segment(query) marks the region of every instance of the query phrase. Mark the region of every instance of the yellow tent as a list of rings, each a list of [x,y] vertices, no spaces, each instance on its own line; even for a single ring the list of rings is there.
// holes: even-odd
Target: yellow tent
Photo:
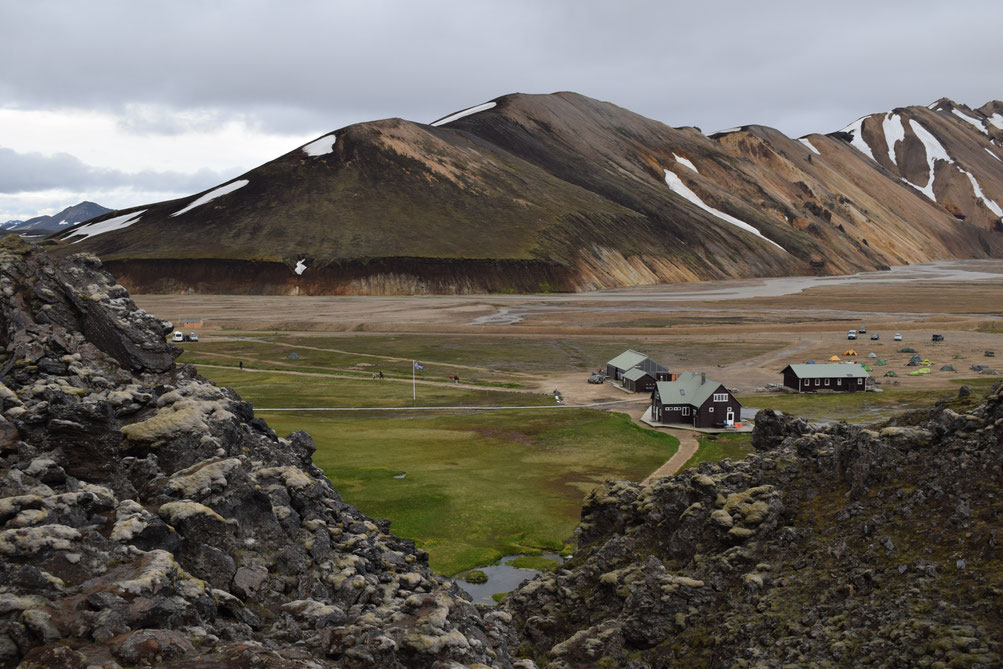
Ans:
[[[839,361],[842,359],[839,357],[840,356],[834,355],[829,358],[829,361]]]
[[[843,355],[846,356],[856,356],[857,354],[855,350],[849,349],[845,351]]]

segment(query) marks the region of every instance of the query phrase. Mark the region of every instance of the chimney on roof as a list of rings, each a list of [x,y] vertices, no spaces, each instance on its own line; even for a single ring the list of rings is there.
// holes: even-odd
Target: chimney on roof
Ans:
[[[706,374],[705,372],[701,372],[701,385],[703,385],[706,381]]]

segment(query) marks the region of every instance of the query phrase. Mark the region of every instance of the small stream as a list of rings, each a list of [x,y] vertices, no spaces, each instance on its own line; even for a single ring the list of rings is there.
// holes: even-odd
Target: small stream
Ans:
[[[502,557],[497,565],[477,567],[474,569],[484,572],[488,578],[487,582],[479,584],[468,583],[460,578],[455,579],[456,584],[469,594],[474,603],[492,606],[498,604],[492,598],[492,594],[509,592],[515,589],[523,582],[532,578],[541,573],[537,570],[515,568],[507,563],[524,556],[516,554]],[[544,552],[541,556],[563,564],[564,558],[557,554]]]

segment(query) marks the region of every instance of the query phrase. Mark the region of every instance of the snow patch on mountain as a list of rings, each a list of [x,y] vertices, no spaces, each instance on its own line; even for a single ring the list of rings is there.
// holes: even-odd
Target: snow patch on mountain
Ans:
[[[673,152],[673,156],[676,161],[677,162],[687,167],[698,174],[699,172],[693,163],[687,159],[678,155]]]
[[[144,209],[136,212],[133,212],[108,219],[99,222],[86,224],[77,229],[71,236],[72,240],[70,243],[76,243],[88,238],[109,232],[126,228],[135,223],[140,219],[141,215],[148,210]]]
[[[986,119],[996,127],[1003,130],[1003,114],[995,113]]]
[[[246,179],[232,182],[219,187],[205,194],[182,209],[170,215],[171,217],[175,217],[185,213],[197,207],[207,203],[217,198],[232,192],[248,184],[250,182]]]
[[[892,164],[897,165],[895,150],[896,142],[905,140],[905,132],[901,117],[893,113],[888,113],[881,124],[886,141],[888,150],[888,154]]]
[[[304,152],[309,156],[314,157],[332,153],[337,137],[333,133],[320,138],[302,147]]]
[[[958,168],[962,173],[966,175],[971,183],[975,196],[979,199],[998,217],[1003,217],[1003,209],[994,201],[986,197],[983,192],[974,175],[958,166]]]
[[[930,199],[937,202],[933,189],[933,184],[935,176],[935,160],[942,160],[952,164],[954,163],[938,140],[923,126],[911,118],[909,122],[915,136],[924,144],[929,172],[927,182],[925,186],[914,185]]]
[[[306,263],[302,259],[297,261],[294,271],[297,275],[302,275],[307,268]]]
[[[808,138],[801,138],[798,140],[802,143],[813,152],[818,155],[821,155],[820,151],[812,144]]]
[[[724,135],[732,133],[741,131],[741,127],[734,127],[720,130],[710,133],[711,137],[719,135]]]
[[[1003,162],[1003,160],[992,151],[988,148],[985,148],[985,151],[990,155],[1000,161]]]
[[[496,102],[492,101],[475,106],[455,113],[442,119],[435,121],[430,124],[435,127],[441,126],[455,121],[472,114],[490,109],[496,106]]]
[[[712,207],[704,203],[693,191],[688,188],[676,174],[667,169],[662,169],[665,173],[665,180],[671,191],[681,196],[703,210],[724,221],[741,229],[748,231],[767,242],[786,252],[786,250],[778,244],[762,235],[759,230],[745,222]]]
[[[851,145],[863,153],[873,161],[877,163],[869,146],[864,140],[862,136],[862,124],[867,117],[862,117],[841,130],[841,132],[847,133],[851,135]]]
[[[981,132],[984,134],[988,134],[988,132],[981,121],[965,114],[958,109],[956,108],[951,110],[953,114],[977,128]]]

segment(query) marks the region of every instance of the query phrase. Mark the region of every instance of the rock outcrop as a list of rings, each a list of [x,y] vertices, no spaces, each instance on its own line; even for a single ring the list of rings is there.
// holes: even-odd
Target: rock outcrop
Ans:
[[[553,669],[585,666],[646,668],[676,666],[729,667],[997,667],[1003,663],[1001,530],[1003,467],[1003,385],[998,384],[980,406],[972,395],[871,429],[841,424],[816,429],[799,420],[761,412],[754,437],[757,451],[741,462],[702,463],[697,470],[645,484],[608,483],[587,497],[579,530],[579,548],[572,562],[521,587],[502,604],[519,630],[521,651]]]
[[[427,566],[427,555],[389,532],[389,522],[372,520],[341,499],[311,460],[314,444],[304,432],[279,438],[234,392],[200,378],[192,367],[173,363],[179,350],[164,339],[171,326],[139,310],[93,256],[75,256],[60,265],[13,236],[0,243],[0,553],[0,667],[61,667],[161,665],[175,667],[382,667],[513,666],[506,648],[511,633],[506,612],[479,612],[452,583],[434,575]]]

